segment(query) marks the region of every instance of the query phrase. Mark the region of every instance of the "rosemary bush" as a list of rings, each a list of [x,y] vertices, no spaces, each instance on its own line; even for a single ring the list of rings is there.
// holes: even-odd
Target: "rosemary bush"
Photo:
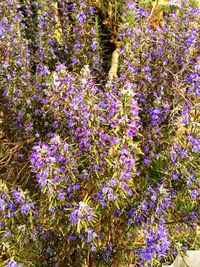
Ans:
[[[151,23],[154,9],[151,5],[129,0],[123,3],[121,10],[110,1],[104,5],[99,1],[55,1],[51,0],[37,1],[13,1],[5,0],[0,3],[1,97],[2,118],[0,132],[1,141],[0,156],[1,161],[0,170],[0,266],[126,266],[147,267],[160,266],[164,262],[170,262],[177,253],[189,249],[199,249],[200,241],[198,236],[199,202],[199,163],[200,140],[199,129],[200,61],[199,8],[193,3],[172,3],[162,7],[162,18],[156,26]],[[111,59],[112,77],[107,72],[106,50],[104,31],[109,21],[107,43],[114,47]],[[115,30],[111,34],[109,26]],[[110,11],[105,16],[107,7]],[[107,19],[102,21],[103,14]]]

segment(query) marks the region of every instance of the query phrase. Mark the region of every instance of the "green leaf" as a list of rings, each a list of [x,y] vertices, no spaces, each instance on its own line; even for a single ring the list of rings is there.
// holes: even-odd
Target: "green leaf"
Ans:
[[[111,167],[113,166],[112,162],[110,160],[106,158],[105,159]]]
[[[82,229],[81,224],[81,220],[79,218],[77,226],[77,232],[80,233],[81,227]]]

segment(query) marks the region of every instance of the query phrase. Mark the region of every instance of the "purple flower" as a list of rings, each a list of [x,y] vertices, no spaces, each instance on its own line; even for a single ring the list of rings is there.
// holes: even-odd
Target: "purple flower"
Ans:
[[[146,260],[151,261],[153,257],[153,256],[151,252],[145,252],[147,251],[143,252],[140,254],[142,260]]]
[[[22,215],[23,214],[27,214],[27,212],[31,209],[31,205],[29,204],[23,204],[23,206],[22,204],[20,208],[21,210]]]
[[[78,206],[75,206],[70,215],[70,222],[72,222],[74,224],[78,224],[79,219],[80,220],[87,221],[91,221],[95,215],[95,213],[92,207],[90,207],[86,202],[80,201],[82,202],[79,202]]]
[[[81,24],[85,24],[84,23],[86,19],[86,15],[83,11],[79,11],[81,12],[77,13],[76,18]]]
[[[108,190],[109,192],[109,187],[104,187],[102,190],[103,195],[104,194],[107,194]]]
[[[5,237],[7,237],[11,236],[11,233],[8,229],[4,234]]]
[[[112,193],[108,193],[108,200],[113,200],[114,198],[113,194]]]
[[[23,267],[23,264],[19,263],[19,264],[13,259],[11,259],[8,263],[7,261],[6,267]]]
[[[192,152],[196,152],[200,151],[200,139],[198,138],[193,137],[191,134],[188,138],[189,141],[192,146]]]
[[[95,37],[93,40],[92,38],[92,45],[91,46],[94,52],[97,48],[97,42]]]
[[[4,211],[6,206],[5,203],[5,202],[1,197],[0,200],[0,211]]]
[[[92,245],[91,247],[91,251],[94,251],[92,252],[96,251],[96,246]]]
[[[17,204],[23,204],[24,198],[24,196],[18,191],[14,191],[11,195],[15,198],[14,202]]]
[[[154,108],[152,108],[150,112],[150,116],[152,125],[155,126],[161,123],[163,119],[162,115],[163,116],[161,108],[157,107]]]
[[[88,229],[87,232],[88,236],[87,237],[87,243],[91,243],[93,240],[93,234],[95,233],[92,229]]]
[[[191,192],[191,196],[192,200],[198,199],[196,198],[198,197],[200,193],[199,193],[198,189],[193,189]]]
[[[111,185],[109,186],[115,187],[117,184],[117,179],[116,178],[112,178],[109,183]],[[103,191],[102,190],[102,192],[103,192]]]
[[[55,211],[55,207],[53,205],[52,208],[51,206],[49,210],[51,214],[52,213]]]

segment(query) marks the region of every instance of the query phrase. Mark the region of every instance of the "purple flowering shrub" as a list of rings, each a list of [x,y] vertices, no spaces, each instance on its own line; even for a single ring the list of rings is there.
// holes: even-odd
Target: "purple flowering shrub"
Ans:
[[[98,5],[89,1],[49,1],[3,1],[0,5],[0,45],[2,62],[0,72],[2,118],[0,132],[2,147],[0,151],[1,168],[0,193],[0,237],[1,249],[0,260],[3,266],[130,266],[160,266],[162,262],[171,260],[177,251],[177,244],[181,243],[184,249],[199,249],[200,242],[198,237],[199,199],[199,153],[200,147],[199,122],[199,75],[200,67],[199,8],[193,7],[186,2],[179,6],[167,6],[164,15],[164,23],[156,29],[149,24],[151,13],[148,8],[136,6],[135,1],[127,1],[119,21],[117,40],[119,52],[118,76],[111,80],[105,72],[103,50],[101,46],[101,25],[98,16]]]

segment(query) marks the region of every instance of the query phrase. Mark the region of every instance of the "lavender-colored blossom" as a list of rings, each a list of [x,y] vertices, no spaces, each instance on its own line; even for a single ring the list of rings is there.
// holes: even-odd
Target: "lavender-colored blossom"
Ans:
[[[95,213],[92,207],[91,207],[86,203],[82,201],[80,202],[79,202],[78,206],[75,206],[71,213],[70,218],[70,222],[74,223],[72,224],[77,224],[79,220],[91,221],[93,218],[95,214]]]
[[[23,214],[27,214],[27,212],[31,209],[31,205],[29,204],[23,204],[21,207],[21,213]]]
[[[192,152],[196,152],[200,151],[200,139],[198,138],[193,137],[195,136],[190,135],[188,138],[189,141],[192,146]]]
[[[198,197],[200,193],[199,193],[198,189],[193,189],[191,192],[191,196],[192,200],[198,199],[196,198]]]
[[[6,265],[6,267],[23,267],[24,265],[20,263],[18,263],[13,259],[11,259]]]

